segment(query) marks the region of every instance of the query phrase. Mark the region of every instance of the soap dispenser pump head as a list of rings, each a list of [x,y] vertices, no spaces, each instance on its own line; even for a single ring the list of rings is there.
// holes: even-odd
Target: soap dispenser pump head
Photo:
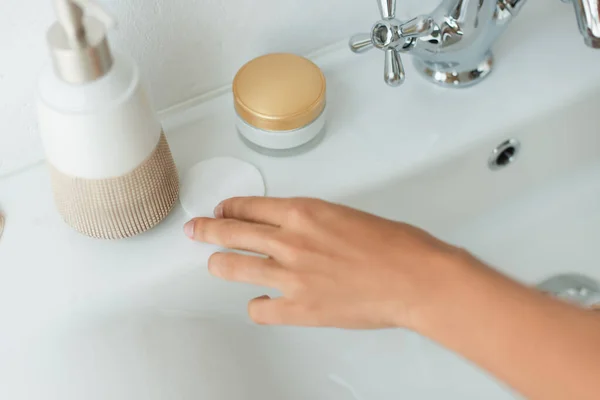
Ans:
[[[115,23],[113,18],[100,6],[91,0],[54,0],[58,22],[52,25],[47,36],[55,72],[64,81],[74,84],[81,84],[93,81],[107,74],[113,66],[113,58],[107,40],[107,32]]]

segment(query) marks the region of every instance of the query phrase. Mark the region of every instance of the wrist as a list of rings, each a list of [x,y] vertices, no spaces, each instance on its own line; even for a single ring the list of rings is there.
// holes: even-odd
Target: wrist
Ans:
[[[456,250],[439,254],[428,264],[429,268],[423,268],[421,282],[417,287],[413,304],[410,308],[407,320],[404,326],[426,336],[435,336],[435,330],[452,314],[458,312],[468,312],[464,308],[465,303],[471,302],[474,295],[482,290],[485,281],[489,279],[492,270],[465,250],[457,249]]]

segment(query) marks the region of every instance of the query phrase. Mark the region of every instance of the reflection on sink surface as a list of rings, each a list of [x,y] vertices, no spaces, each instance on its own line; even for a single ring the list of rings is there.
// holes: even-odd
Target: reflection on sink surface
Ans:
[[[44,354],[49,359],[60,360],[59,364],[49,365],[43,376],[44,382],[52,386],[52,391],[45,391],[45,398],[126,399],[222,399],[359,400],[379,398],[477,398],[479,393],[488,393],[490,399],[509,399],[498,386],[469,364],[457,361],[456,357],[412,333],[394,330],[372,332],[260,327],[235,319],[209,319],[183,314],[148,314],[134,318],[108,320],[102,325],[89,326],[64,338],[46,350],[55,354]],[[470,380],[469,386],[455,384]]]

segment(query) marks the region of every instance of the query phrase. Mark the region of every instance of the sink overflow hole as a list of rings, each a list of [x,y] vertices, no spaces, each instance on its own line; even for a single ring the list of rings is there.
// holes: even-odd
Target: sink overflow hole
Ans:
[[[493,150],[488,161],[488,165],[491,170],[498,170],[505,167],[509,165],[515,161],[520,149],[520,142],[515,139],[509,139],[498,146]]]

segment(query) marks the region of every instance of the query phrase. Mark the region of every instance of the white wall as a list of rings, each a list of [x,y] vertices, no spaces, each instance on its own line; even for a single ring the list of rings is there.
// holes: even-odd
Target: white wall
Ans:
[[[131,53],[139,62],[152,98],[157,108],[161,109],[227,84],[245,61],[265,52],[286,51],[303,54],[347,37],[358,31],[366,31],[378,17],[376,0],[101,0],[118,19],[120,24],[111,41],[114,48]],[[17,170],[41,158],[42,152],[38,138],[32,99],[36,78],[42,66],[49,62],[45,41],[45,31],[53,20],[52,0],[3,0],[0,5],[0,176]],[[400,0],[399,15],[405,16],[421,10],[424,4],[436,4],[438,0]]]

